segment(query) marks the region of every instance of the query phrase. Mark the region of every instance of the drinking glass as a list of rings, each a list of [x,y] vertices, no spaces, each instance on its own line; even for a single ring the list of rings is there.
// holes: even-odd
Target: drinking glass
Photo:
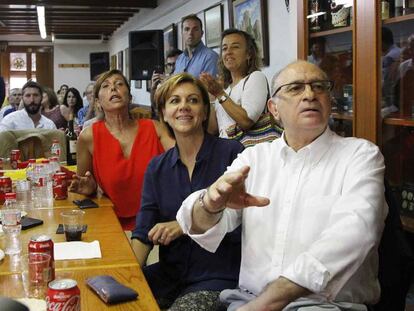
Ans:
[[[84,222],[83,219],[85,212],[81,210],[71,210],[69,211],[65,211],[61,213],[62,220],[66,241],[80,241],[81,239]]]
[[[31,185],[30,181],[24,180],[20,180],[15,182],[16,192],[16,196],[17,206],[22,210],[29,210],[33,208],[32,192]]]
[[[51,272],[49,263],[50,259],[50,255],[45,253],[29,253],[21,256],[21,274],[23,283],[23,287],[26,295],[26,297],[32,298],[45,299],[47,290],[47,285],[50,280],[50,276]]]

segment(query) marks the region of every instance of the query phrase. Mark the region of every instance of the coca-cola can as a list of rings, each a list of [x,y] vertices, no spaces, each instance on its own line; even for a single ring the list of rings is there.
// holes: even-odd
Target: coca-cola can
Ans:
[[[0,203],[3,204],[5,200],[5,194],[11,192],[12,192],[12,181],[10,177],[4,176],[0,176]]]
[[[58,200],[62,200],[67,198],[67,186],[66,173],[62,172],[58,172],[53,175],[53,193],[54,199]]]
[[[47,308],[48,311],[80,311],[81,307],[80,298],[80,291],[76,281],[72,279],[60,279],[49,282],[46,300]]]
[[[13,170],[18,168],[18,162],[20,159],[20,150],[16,149],[12,150],[11,149],[10,158],[10,164]]]
[[[43,234],[39,234],[31,237],[31,238],[28,245],[28,252],[31,253],[46,253],[50,255],[51,256],[50,261],[50,272],[49,281],[51,281],[55,279],[55,273],[54,250],[54,244],[50,236]]]

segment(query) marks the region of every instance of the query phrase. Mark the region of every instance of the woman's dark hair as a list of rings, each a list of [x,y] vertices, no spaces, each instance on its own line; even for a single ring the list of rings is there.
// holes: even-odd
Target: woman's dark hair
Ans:
[[[221,42],[227,36],[233,34],[237,34],[241,36],[245,39],[246,43],[247,51],[251,58],[247,62],[247,69],[245,73],[245,77],[246,76],[251,73],[260,69],[261,65],[261,60],[258,54],[258,50],[257,45],[254,38],[248,33],[244,31],[237,29],[233,28],[229,28],[222,33],[221,38]],[[222,57],[222,52],[220,52],[220,56],[218,64],[219,72],[223,79],[225,88],[232,83],[232,79],[230,71],[225,67]]]
[[[68,94],[71,93],[75,96],[76,100],[76,103],[73,109],[74,109],[74,116],[77,116],[78,112],[83,106],[83,101],[81,96],[79,92],[76,88],[70,87],[72,88],[69,88],[64,97],[63,101],[63,105],[69,107],[67,100]]]
[[[57,96],[54,90],[48,87],[43,87],[43,93],[46,93],[48,97],[49,107],[50,110],[59,104]]]
[[[172,92],[175,88],[184,83],[191,83],[196,86],[199,90],[202,98],[203,104],[206,108],[206,120],[204,120],[202,124],[205,132],[207,131],[208,123],[209,123],[210,107],[209,95],[204,85],[201,81],[190,74],[186,73],[180,73],[170,77],[161,84],[156,91],[154,95],[154,100],[158,109],[158,113],[160,117],[160,121],[164,122],[163,108],[165,110],[166,103]],[[165,123],[170,133],[174,136],[174,133],[171,127],[166,123]]]

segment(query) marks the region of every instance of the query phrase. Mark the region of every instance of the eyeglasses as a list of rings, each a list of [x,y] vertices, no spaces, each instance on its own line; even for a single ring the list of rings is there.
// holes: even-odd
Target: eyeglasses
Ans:
[[[175,65],[175,63],[167,63],[166,62],[165,67],[174,67]]]
[[[313,92],[318,94],[327,93],[331,91],[334,85],[334,82],[329,80],[317,80],[319,81],[305,82],[294,82],[282,85],[278,88],[275,91],[272,96],[273,98],[281,89],[285,93],[290,96],[296,96],[301,94],[305,91],[306,85],[310,86]]]

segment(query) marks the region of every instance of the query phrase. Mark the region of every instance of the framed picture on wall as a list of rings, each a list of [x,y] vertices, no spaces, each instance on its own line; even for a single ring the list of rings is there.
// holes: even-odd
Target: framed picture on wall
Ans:
[[[247,32],[252,35],[255,40],[259,50],[259,54],[262,59],[263,65],[269,65],[269,56],[268,33],[268,28],[266,0],[228,0],[230,26]]]
[[[177,48],[177,29],[175,24],[171,24],[171,25],[164,29],[164,59],[165,59],[168,52],[172,49]]]
[[[205,36],[206,46],[210,48],[220,46],[221,36],[223,29],[223,10],[222,3],[218,5],[214,6],[207,9],[204,16],[205,22]]]
[[[124,62],[125,70],[123,71],[125,76],[127,79],[127,81],[130,81],[129,76],[129,48],[126,48],[124,51]]]
[[[117,55],[117,69],[124,73],[123,66],[123,51],[119,51]]]
[[[117,55],[115,54],[113,55],[111,55],[110,64],[110,69],[113,70],[111,69],[116,69],[117,67]]]

